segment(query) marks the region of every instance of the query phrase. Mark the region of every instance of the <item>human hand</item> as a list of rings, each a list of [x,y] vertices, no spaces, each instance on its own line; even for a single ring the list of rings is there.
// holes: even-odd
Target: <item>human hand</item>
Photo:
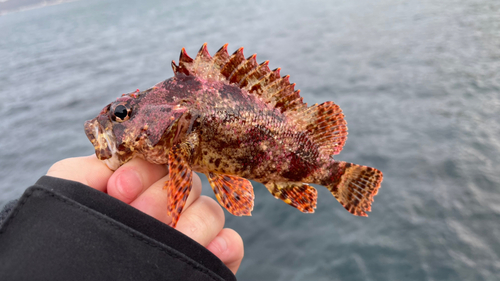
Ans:
[[[134,159],[122,166],[114,172],[107,168],[107,166],[94,155],[85,157],[68,158],[55,163],[46,174],[49,176],[76,181],[108,194],[128,204],[166,224],[170,223],[171,219],[167,214],[166,208],[167,204],[167,192],[162,188],[168,179],[168,169],[163,165],[155,165],[141,159]],[[176,227],[176,229],[204,246],[219,258],[235,275],[242,260],[244,253],[243,241],[238,233],[231,229],[223,228],[225,221],[224,212],[218,203],[210,197],[201,196],[201,179],[193,173],[193,186]]]

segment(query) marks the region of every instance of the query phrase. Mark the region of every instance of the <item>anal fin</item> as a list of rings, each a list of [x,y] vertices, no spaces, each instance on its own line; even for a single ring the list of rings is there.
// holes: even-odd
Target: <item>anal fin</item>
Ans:
[[[265,185],[267,189],[272,193],[275,198],[283,200],[286,203],[298,209],[302,212],[307,213],[313,213],[316,207],[317,197],[317,192],[315,188],[307,184],[303,183],[278,183],[270,182]]]
[[[250,216],[254,205],[254,195],[253,188],[250,182],[244,178],[228,175],[209,172],[207,176],[209,182],[220,204],[226,208],[230,213],[236,216]]]

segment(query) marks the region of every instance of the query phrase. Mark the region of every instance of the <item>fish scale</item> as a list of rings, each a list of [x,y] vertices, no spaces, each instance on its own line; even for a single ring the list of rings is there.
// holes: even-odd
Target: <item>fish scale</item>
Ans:
[[[333,156],[340,153],[347,138],[347,124],[339,106],[332,102],[307,106],[294,84],[289,82],[289,76],[281,77],[279,68],[270,71],[267,60],[258,65],[255,54],[245,59],[242,47],[230,56],[225,44],[212,58],[205,43],[193,60],[182,48],[178,65],[172,61],[174,76],[145,91],[126,94],[106,106],[97,117],[84,123],[86,134],[94,146],[98,158],[103,160],[112,171],[137,156],[156,164],[166,164],[169,168],[170,180],[164,184],[169,200],[166,211],[172,218],[172,227],[178,222],[191,188],[193,171],[205,173],[219,203],[235,216],[250,215],[254,205],[254,192],[249,179],[263,183],[273,196],[305,213],[312,213],[316,207],[317,191],[309,183],[324,185],[348,211],[355,215],[366,216],[382,182],[383,173],[374,168],[334,160]]]

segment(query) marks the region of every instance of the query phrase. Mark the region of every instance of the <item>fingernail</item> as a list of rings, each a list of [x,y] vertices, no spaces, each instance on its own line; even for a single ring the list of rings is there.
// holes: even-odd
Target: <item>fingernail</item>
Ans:
[[[227,250],[227,244],[226,240],[220,237],[216,237],[209,245],[207,248],[211,251],[214,252],[214,250],[220,252],[218,253],[222,253]]]
[[[115,183],[120,194],[126,198],[131,199],[135,198],[142,190],[142,183],[139,176],[137,172],[133,170],[128,170],[118,175]]]

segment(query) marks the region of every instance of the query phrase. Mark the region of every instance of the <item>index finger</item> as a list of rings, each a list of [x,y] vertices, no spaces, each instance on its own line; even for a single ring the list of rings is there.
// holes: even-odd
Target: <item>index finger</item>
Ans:
[[[46,175],[49,176],[65,179],[76,181],[82,183],[105,193],[108,180],[113,173],[105,164],[94,155],[91,156],[68,158],[57,162],[50,167]]]

